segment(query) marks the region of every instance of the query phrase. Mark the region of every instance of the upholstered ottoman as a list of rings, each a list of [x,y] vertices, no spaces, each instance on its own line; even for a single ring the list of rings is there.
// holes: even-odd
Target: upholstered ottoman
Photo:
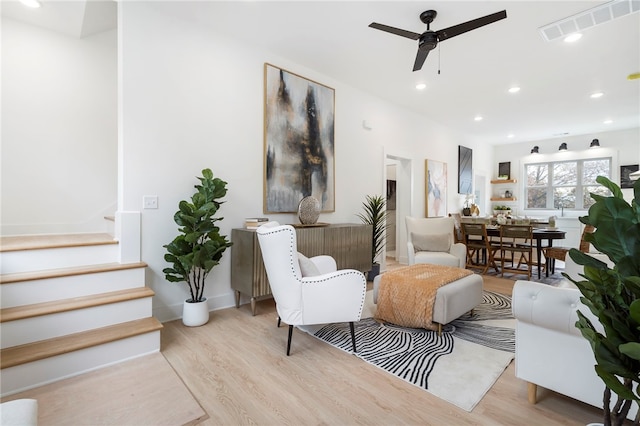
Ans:
[[[470,311],[482,302],[483,282],[482,277],[477,274],[472,274],[456,280],[442,286],[437,289],[433,304],[432,321],[438,324],[438,332],[441,333],[442,325],[446,324],[458,318],[464,314]],[[380,284],[383,275],[379,275],[374,279],[373,286],[373,293],[374,303],[378,305],[378,296]]]

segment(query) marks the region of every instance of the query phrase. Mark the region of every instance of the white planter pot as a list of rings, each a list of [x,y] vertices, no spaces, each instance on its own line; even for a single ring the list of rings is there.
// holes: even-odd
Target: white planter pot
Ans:
[[[185,301],[183,305],[183,314],[182,321],[185,326],[199,326],[203,325],[207,323],[209,319],[209,312],[207,303],[206,298],[200,302],[190,303]]]

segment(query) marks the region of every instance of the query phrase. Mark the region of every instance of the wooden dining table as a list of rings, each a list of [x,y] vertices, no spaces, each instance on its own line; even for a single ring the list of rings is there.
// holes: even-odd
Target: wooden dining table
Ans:
[[[565,239],[566,235],[566,232],[559,229],[533,228],[533,237],[536,241],[538,279],[541,279],[541,263],[540,261],[542,253],[542,249],[545,247],[551,247],[553,244],[553,240]],[[499,226],[492,226],[488,225],[486,229],[488,237],[500,237],[500,231]],[[547,245],[543,247],[543,240],[547,240]]]

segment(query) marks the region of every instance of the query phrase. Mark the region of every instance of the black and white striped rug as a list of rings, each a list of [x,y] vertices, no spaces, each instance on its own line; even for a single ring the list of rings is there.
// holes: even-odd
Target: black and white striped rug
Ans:
[[[492,292],[484,291],[482,304],[475,308],[472,315],[467,314],[444,327],[441,337],[435,331],[407,328],[385,323],[380,323],[372,318],[366,318],[355,324],[357,356],[378,367],[466,410],[471,411],[497,379],[514,357],[515,344],[514,321],[511,312],[511,297]],[[347,323],[323,325],[320,329],[305,329],[323,341],[348,352],[352,351],[349,328]]]

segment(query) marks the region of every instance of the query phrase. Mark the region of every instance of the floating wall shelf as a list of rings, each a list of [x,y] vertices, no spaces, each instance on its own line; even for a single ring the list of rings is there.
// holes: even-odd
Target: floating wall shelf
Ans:
[[[499,179],[497,180],[491,180],[491,184],[510,184],[515,183],[518,181],[515,179]]]
[[[516,201],[516,198],[514,197],[505,198],[501,197],[493,197],[489,200],[494,201],[498,201],[511,202]]]

